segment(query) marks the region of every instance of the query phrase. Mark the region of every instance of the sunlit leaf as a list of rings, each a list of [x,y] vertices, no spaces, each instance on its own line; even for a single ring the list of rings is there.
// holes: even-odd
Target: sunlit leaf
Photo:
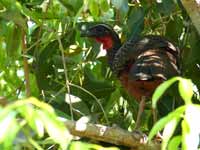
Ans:
[[[181,138],[183,137],[180,136],[176,136],[172,138],[169,142],[168,146],[168,150],[175,150],[179,148],[181,142]]]
[[[30,127],[34,130],[36,130],[35,122],[34,117],[35,113],[34,112],[34,107],[31,105],[25,105],[27,104],[24,105],[20,107],[19,108],[18,110],[20,113],[24,118],[27,122]]]
[[[15,133],[10,133],[10,127],[11,129],[13,124],[15,127],[15,118],[17,113],[13,111],[11,112],[6,116],[4,117],[6,118],[1,118],[0,123],[0,128],[3,130],[0,130],[0,142],[1,144],[4,140],[6,140],[4,141],[8,143],[8,141],[5,141],[8,140],[7,138],[7,134],[17,134]],[[1,113],[0,115],[1,117]]]
[[[200,106],[198,105],[190,104],[192,105],[187,105],[185,112],[185,115],[184,120],[182,124],[183,132],[183,142],[184,148],[182,149],[197,149],[199,144],[200,127],[200,123],[197,120],[200,114]]]
[[[156,106],[157,101],[158,101],[167,89],[175,82],[180,78],[177,77],[175,77],[171,79],[167,81],[166,81],[157,87],[157,88],[154,93],[152,97],[152,107],[155,108]]]
[[[14,118],[11,123],[10,127],[6,135],[6,140],[5,138],[4,142],[3,146],[4,144],[4,149],[9,150],[13,150],[13,143],[16,138],[17,135],[21,127],[20,128],[19,122],[15,119],[17,118]]]
[[[100,0],[100,4],[102,11],[106,12],[107,11],[109,10],[109,5],[107,0]]]
[[[183,150],[187,150],[188,148],[187,147],[187,143],[186,139],[187,135],[188,134],[190,129],[189,130],[189,125],[188,124],[184,119],[181,123],[182,131],[182,148]]]
[[[36,110],[33,117],[35,126],[35,130],[39,137],[43,137],[44,135],[44,124],[41,117],[40,118],[40,113],[39,115],[37,111]]]
[[[149,136],[149,140],[151,140],[158,132],[164,128],[167,124],[168,123],[173,120],[176,119],[178,120],[176,121],[180,120],[181,116],[184,112],[185,110],[185,106],[182,106],[176,109],[176,110],[170,113],[165,117],[160,119],[153,127],[150,132],[148,138]]]
[[[89,5],[90,11],[93,16],[97,17],[99,13],[99,9],[98,4],[96,1],[97,0],[90,0]]]
[[[162,141],[163,139],[162,144],[162,150],[166,150],[167,148],[168,143],[174,132],[177,126],[177,125],[179,122],[181,118],[174,118],[168,122],[165,127],[163,131],[163,137]]]
[[[59,121],[55,115],[56,114],[51,114],[45,111],[37,110],[37,112],[40,116],[40,117],[43,122],[45,128],[50,137],[64,149],[66,148],[68,144],[72,137],[71,136],[68,131],[65,127],[64,124]]]
[[[179,91],[181,96],[185,102],[186,104],[190,104],[191,103],[191,99],[193,95],[193,85],[191,80],[187,79],[185,79],[181,78],[179,81],[179,86],[178,84],[179,88]]]

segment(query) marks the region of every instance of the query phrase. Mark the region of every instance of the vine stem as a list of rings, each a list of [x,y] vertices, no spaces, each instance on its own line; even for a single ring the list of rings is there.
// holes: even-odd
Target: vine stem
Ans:
[[[62,43],[59,35],[58,34],[57,39],[59,44],[59,48],[61,52],[62,61],[64,69],[65,78],[65,82],[68,94],[69,100],[70,112],[71,116],[71,120],[74,120],[73,113],[73,109],[72,102],[70,94],[70,89],[68,77],[67,69],[65,61],[64,52],[63,44]]]

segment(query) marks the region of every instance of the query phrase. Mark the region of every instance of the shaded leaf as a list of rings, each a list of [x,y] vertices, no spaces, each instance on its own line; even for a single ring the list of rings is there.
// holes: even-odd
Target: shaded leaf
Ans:
[[[173,20],[169,20],[171,21],[167,24],[166,29],[166,36],[170,38],[169,39],[178,44],[179,43],[179,39],[183,31],[183,20],[182,22],[181,17],[177,16],[174,16]]]
[[[145,10],[143,8],[137,7],[133,7],[131,10],[130,15],[129,13],[127,24],[127,28],[128,28],[126,32],[128,34],[127,36],[132,38],[136,36],[141,33],[144,27],[144,20]]]
[[[9,24],[8,24],[6,40],[6,47],[7,53],[9,56],[16,57],[18,53],[17,54],[18,50],[19,46],[20,48],[21,42],[22,32],[20,28],[11,23]]]
[[[172,0],[166,0],[168,1],[164,0],[166,1],[162,0],[161,2],[157,3],[157,8],[159,12],[160,10],[160,14],[161,13],[168,15],[173,11],[174,11],[176,7],[174,1]]]
[[[26,22],[22,16],[21,16],[20,12],[11,10],[9,11],[10,10],[2,12],[0,14],[0,18],[3,18],[9,21],[12,21],[26,32],[27,32],[27,27]]]
[[[109,99],[106,104],[105,108],[105,112],[108,113],[117,101],[118,101],[121,96],[121,94],[119,90],[117,89],[113,92],[112,93]]]

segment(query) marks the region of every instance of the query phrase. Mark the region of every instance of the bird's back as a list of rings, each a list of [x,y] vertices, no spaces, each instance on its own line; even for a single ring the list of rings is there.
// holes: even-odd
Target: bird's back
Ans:
[[[172,44],[172,43],[165,39],[159,36],[146,36],[133,41],[129,41],[122,46],[118,51],[114,59],[114,64],[113,62],[114,67],[118,66],[118,70],[116,72],[118,74],[122,84],[129,92],[131,94],[138,100],[140,100],[141,96],[145,96],[150,97],[157,86],[166,80],[172,77],[180,74],[179,67],[179,49]]]

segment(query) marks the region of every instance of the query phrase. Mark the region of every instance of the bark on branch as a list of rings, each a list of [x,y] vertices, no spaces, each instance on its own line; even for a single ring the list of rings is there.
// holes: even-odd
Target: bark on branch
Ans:
[[[198,0],[182,0],[182,3],[187,12],[191,19],[193,23],[199,34],[200,36],[200,1]]]
[[[125,146],[130,147],[141,150],[160,150],[160,144],[153,142],[149,143],[145,142],[142,136],[136,133],[129,132],[126,130],[122,129],[118,127],[109,127],[101,125],[85,123],[77,121],[78,122],[67,120],[65,123],[66,126],[72,135],[83,137],[86,137],[95,140],[101,141],[118,145],[122,145]]]

